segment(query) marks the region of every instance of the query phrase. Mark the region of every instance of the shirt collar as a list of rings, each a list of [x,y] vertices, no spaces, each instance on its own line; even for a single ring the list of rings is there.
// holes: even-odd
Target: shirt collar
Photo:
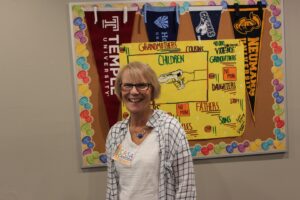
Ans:
[[[154,128],[158,126],[159,126],[161,120],[161,116],[164,112],[160,110],[154,110],[153,114],[151,116],[146,124],[146,126]],[[124,120],[121,123],[121,127],[119,128],[123,129],[128,127],[129,123],[130,116],[128,117]]]
[[[164,112],[160,110],[154,110],[154,111],[150,118],[146,124],[148,126],[154,128],[158,126],[159,126],[162,113]]]

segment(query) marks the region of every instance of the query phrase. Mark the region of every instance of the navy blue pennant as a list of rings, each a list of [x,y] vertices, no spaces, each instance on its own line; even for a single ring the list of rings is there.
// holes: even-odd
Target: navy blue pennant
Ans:
[[[198,7],[199,8],[196,8],[190,7],[190,14],[192,22],[194,28],[194,32],[197,39],[198,40],[212,40],[217,38],[218,31],[222,7],[218,8],[216,8],[216,10],[207,9]]]
[[[145,4],[143,7],[142,13],[144,16],[144,21],[146,28],[148,36],[148,38],[150,42],[161,41],[175,41],[177,40],[179,21],[179,10],[178,6],[172,7],[158,7],[152,6],[149,4]]]

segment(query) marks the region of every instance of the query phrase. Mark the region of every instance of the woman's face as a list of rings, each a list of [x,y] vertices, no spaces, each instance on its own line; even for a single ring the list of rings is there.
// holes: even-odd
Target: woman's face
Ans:
[[[128,111],[132,114],[136,114],[145,112],[149,111],[150,107],[151,99],[152,87],[148,85],[148,83],[144,77],[142,77],[137,81],[132,80],[129,75],[128,71],[124,71],[123,75],[122,76],[122,84],[121,88],[122,100],[126,107]]]

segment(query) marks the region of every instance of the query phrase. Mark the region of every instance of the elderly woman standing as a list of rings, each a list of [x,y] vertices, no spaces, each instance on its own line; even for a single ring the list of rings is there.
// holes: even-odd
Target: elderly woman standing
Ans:
[[[115,84],[116,94],[131,114],[128,118],[115,124],[110,130],[106,142],[106,152],[108,160],[107,190],[106,199],[109,200],[179,200],[181,199],[192,200],[196,199],[196,193],[193,163],[185,133],[179,122],[174,118],[160,110],[153,110],[151,107],[151,102],[160,95],[160,86],[156,74],[148,65],[138,62],[134,62],[128,64],[119,71]]]

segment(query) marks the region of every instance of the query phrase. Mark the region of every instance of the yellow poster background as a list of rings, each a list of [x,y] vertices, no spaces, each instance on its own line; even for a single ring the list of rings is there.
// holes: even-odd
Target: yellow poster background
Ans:
[[[134,61],[139,61],[147,64],[152,67],[156,73],[161,84],[161,96],[155,102],[155,108],[160,109],[165,111],[179,120],[186,132],[188,140],[193,140],[219,138],[241,136],[244,132],[246,121],[244,59],[244,50],[243,43],[239,40],[232,39],[229,40],[191,41],[169,42],[133,43],[123,44],[120,49],[120,65],[123,66]],[[122,105],[122,116],[126,116],[127,112],[126,108]]]

